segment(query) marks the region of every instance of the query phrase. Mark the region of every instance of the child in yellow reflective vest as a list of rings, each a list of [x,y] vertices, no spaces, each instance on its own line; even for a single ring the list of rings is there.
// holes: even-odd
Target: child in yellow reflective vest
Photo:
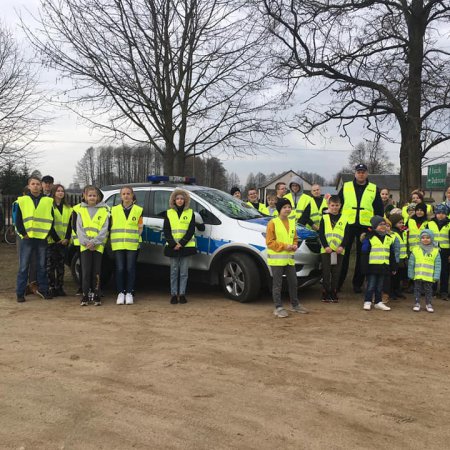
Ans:
[[[386,274],[395,273],[397,268],[394,246],[394,239],[387,234],[385,218],[379,216],[374,216],[370,219],[371,229],[366,235],[362,243],[361,254],[361,258],[362,272],[366,274],[367,284],[363,308],[365,310],[370,310],[372,305],[372,299],[374,296],[374,308],[380,310],[389,311],[391,308],[382,303],[382,291],[384,279]]]
[[[273,217],[277,217],[278,215],[278,211],[276,207],[277,199],[276,195],[274,194],[271,194],[267,195],[267,201],[268,205],[267,207],[268,215]]]
[[[414,292],[415,304],[412,311],[419,312],[421,308],[420,303],[421,295],[424,291],[426,303],[426,310],[431,313],[435,311],[432,305],[432,296],[433,284],[439,280],[441,268],[441,259],[439,253],[439,248],[434,242],[434,234],[430,229],[421,230],[419,244],[414,247],[410,254],[408,268],[408,277],[414,281]]]
[[[108,236],[109,218],[109,213],[107,205],[100,200],[100,196],[96,187],[92,186],[87,186],[84,190],[84,200],[81,204],[77,217],[76,230],[80,245],[80,254],[82,274],[82,286],[83,296],[81,300],[81,306],[87,306],[89,302],[89,297],[92,293],[95,306],[101,306],[100,293],[100,280],[102,257],[104,246]]]
[[[396,240],[399,246],[398,251],[398,266],[396,274],[392,275],[391,282],[391,292],[390,294],[393,299],[401,298],[405,298],[402,292],[402,282],[407,279],[407,265],[408,261],[407,242],[407,233],[404,224],[404,220],[401,213],[389,215],[392,226],[392,235]]]
[[[288,287],[291,304],[291,311],[303,314],[309,312],[298,302],[297,285],[297,276],[295,268],[294,254],[298,247],[298,239],[295,218],[288,218],[291,214],[292,210],[291,202],[287,199],[283,198],[277,202],[277,210],[279,215],[268,223],[266,231],[266,239],[268,263],[272,272],[272,294],[275,307],[274,311],[274,315],[281,318],[287,317],[289,314],[283,307],[281,296],[281,292],[283,277],[284,274],[288,283]]]

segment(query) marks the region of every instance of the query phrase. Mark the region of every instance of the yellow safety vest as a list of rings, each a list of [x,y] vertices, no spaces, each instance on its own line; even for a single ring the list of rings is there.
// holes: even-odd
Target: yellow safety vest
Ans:
[[[98,234],[102,228],[108,218],[109,214],[108,209],[104,207],[97,208],[96,212],[93,218],[90,217],[87,207],[80,207],[79,213],[81,217],[82,221],[82,225],[84,230],[86,234],[89,238],[95,238]],[[95,250],[103,254],[105,244],[107,237],[104,242],[96,246]],[[80,251],[82,252],[87,250],[87,247],[80,245]]]
[[[80,246],[79,240],[77,235],[74,229],[74,227],[72,227],[72,241],[74,246]],[[81,203],[78,204],[74,206],[73,206],[72,210],[77,214],[80,212],[81,204]],[[76,222],[76,219],[75,220]]]
[[[407,258],[407,237],[405,232],[400,232],[394,231],[393,234],[399,241],[400,245],[400,252],[399,259],[401,260]]]
[[[66,232],[69,224],[72,212],[72,208],[66,205],[63,205],[63,211],[61,215],[60,211],[54,204],[53,208],[54,220],[54,228],[61,240],[65,239]],[[49,235],[47,240],[50,245],[55,242]]]
[[[412,253],[415,257],[414,274],[414,280],[421,280],[430,282],[434,282],[434,277],[433,279],[435,261],[439,253],[439,249],[437,247],[433,248],[432,252],[425,254],[420,246],[416,246],[418,247],[413,248]]]
[[[293,245],[296,233],[296,224],[295,219],[289,219],[289,232],[286,228],[284,224],[281,219],[278,217],[271,220],[274,224],[275,228],[276,240],[285,244]],[[268,266],[282,266],[293,265],[295,264],[294,257],[295,252],[291,251],[284,250],[279,252],[274,251],[267,247]]]
[[[178,243],[186,234],[189,228],[189,225],[192,219],[193,213],[193,209],[188,209],[183,211],[180,217],[175,209],[168,209],[167,212],[167,216],[169,220],[172,234],[174,240]],[[195,236],[192,236],[191,240],[184,247],[196,247],[196,243]],[[168,245],[167,241],[165,245]]]
[[[29,238],[40,239],[46,239],[51,229],[53,222],[52,209],[53,203],[53,199],[48,197],[41,197],[37,206],[35,208],[33,200],[29,195],[18,197],[17,202],[21,211],[24,227]]]
[[[378,265],[382,265],[384,264],[389,265],[390,252],[390,248],[393,240],[392,236],[386,235],[383,242],[377,236],[373,236],[370,238],[371,248],[369,256],[369,264]]]
[[[408,239],[409,249],[411,252],[413,247],[419,244],[420,240],[420,232],[427,227],[428,223],[426,220],[424,221],[420,227],[417,227],[417,224],[415,220],[410,218],[407,222],[408,232]]]
[[[268,209],[267,208],[264,204],[260,203],[258,203],[258,208],[257,210],[263,214],[268,215],[269,215]],[[254,208],[254,205],[249,201],[245,203],[249,204],[248,205]]]
[[[288,199],[291,203],[293,210],[293,215],[292,213],[289,217],[289,219],[295,218],[298,222],[302,216],[306,208],[311,202],[311,198],[310,196],[306,194],[302,194],[299,199],[297,204],[295,206],[294,202],[294,198],[292,194],[293,193],[289,193],[285,195],[284,194],[284,198]]]
[[[375,199],[377,190],[375,184],[369,182],[366,186],[362,195],[359,207],[359,219],[360,225],[366,226],[370,226],[370,219],[374,216],[373,203]],[[356,193],[354,187],[353,181],[345,182],[343,189],[344,201],[342,213],[346,216],[349,224],[355,224],[358,207]]]
[[[133,205],[127,219],[125,215],[123,206],[121,204],[115,206],[111,209],[112,225],[110,232],[110,237],[111,247],[113,251],[120,250],[137,250],[139,246],[139,242],[141,241],[139,233],[139,220],[142,215],[143,208],[137,205]]]
[[[333,228],[329,214],[325,214],[322,218],[324,225],[324,233],[329,246],[335,252],[339,246],[340,247],[344,238],[345,228],[347,224],[347,219],[342,216],[338,221]],[[324,247],[321,247],[321,253],[326,253]],[[342,255],[344,255],[346,251],[342,251]]]
[[[311,199],[310,203],[311,207],[311,213],[310,218],[313,222],[314,224],[318,226],[323,215],[323,209],[327,209],[328,205],[326,200],[324,197],[322,200],[322,204],[321,202],[320,208],[318,208],[316,202],[312,196]]]
[[[450,223],[447,224],[440,229],[435,221],[431,221],[427,223],[427,227],[433,232],[434,236],[434,242],[436,242],[440,248],[445,249],[450,248],[450,242],[449,238],[450,230]]]
[[[278,217],[279,215],[278,210],[275,208],[272,213],[271,215],[270,210],[268,206],[267,208],[267,215],[271,216],[272,217]]]

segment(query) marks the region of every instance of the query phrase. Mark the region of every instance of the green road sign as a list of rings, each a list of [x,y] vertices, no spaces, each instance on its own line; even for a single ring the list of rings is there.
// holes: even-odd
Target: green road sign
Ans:
[[[426,189],[442,188],[446,188],[447,168],[447,163],[442,164],[437,164],[428,166],[428,171],[426,183]]]

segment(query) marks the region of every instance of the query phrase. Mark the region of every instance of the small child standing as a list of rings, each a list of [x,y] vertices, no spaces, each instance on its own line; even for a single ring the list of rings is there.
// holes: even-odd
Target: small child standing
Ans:
[[[323,282],[322,302],[338,302],[337,292],[342,262],[348,237],[347,226],[347,219],[340,214],[341,202],[339,196],[331,196],[328,200],[328,214],[324,214],[321,219],[319,225],[319,237],[321,244],[321,255]]]
[[[89,302],[89,293],[93,294],[95,306],[101,306],[100,293],[100,276],[101,272],[102,256],[104,249],[104,245],[107,239],[109,223],[109,213],[107,205],[100,200],[100,196],[96,187],[92,186],[86,186],[84,190],[84,197],[85,201],[82,202],[77,215],[77,220],[76,231],[80,245],[80,254],[82,274],[82,288],[83,296],[81,300],[81,306],[87,306]]]
[[[275,306],[274,315],[281,318],[287,317],[289,314],[283,307],[281,297],[281,292],[283,277],[285,273],[288,284],[289,295],[291,303],[291,311],[304,314],[309,312],[298,302],[297,285],[297,276],[295,268],[294,254],[297,249],[298,241],[295,218],[289,219],[292,209],[291,203],[288,199],[284,198],[277,201],[277,210],[279,215],[268,223],[266,231],[266,239],[268,263],[272,272],[272,293]]]
[[[275,194],[270,194],[268,195],[267,196],[267,201],[268,205],[267,207],[268,215],[273,217],[277,217],[278,215],[278,211],[276,208],[277,198]]]
[[[397,265],[395,260],[394,239],[386,233],[386,223],[384,218],[380,216],[373,216],[370,221],[371,225],[371,229],[364,238],[362,243],[361,256],[362,272],[366,274],[367,280],[367,286],[364,301],[363,310],[370,310],[372,305],[372,299],[374,296],[374,308],[388,312],[391,308],[382,303],[382,292],[385,275],[396,272]]]
[[[450,249],[450,221],[448,217],[448,207],[444,204],[440,204],[435,207],[435,217],[429,221],[427,226],[434,234],[434,241],[440,249],[441,269],[439,287],[439,294],[442,299],[448,300],[449,265]]]
[[[399,214],[391,214],[390,218],[392,225],[392,234],[399,244],[398,267],[396,274],[392,275],[391,284],[391,292],[394,298],[406,298],[402,293],[402,282],[407,279],[407,264],[408,260],[407,245],[407,238],[404,224],[404,220],[400,212]]]
[[[434,235],[431,230],[427,229],[421,231],[419,244],[413,248],[410,257],[408,267],[408,277],[414,281],[414,290],[415,304],[412,311],[420,312],[420,298],[423,290],[426,302],[426,310],[431,313],[435,312],[432,305],[432,295],[433,283],[438,281],[440,277],[441,265],[441,261],[439,253],[439,249],[434,243]]]
[[[420,239],[419,238],[421,231],[426,228],[428,223],[427,216],[427,208],[425,203],[421,202],[415,206],[415,213],[408,219],[406,224],[408,228],[408,244],[410,252],[415,246],[419,244]]]

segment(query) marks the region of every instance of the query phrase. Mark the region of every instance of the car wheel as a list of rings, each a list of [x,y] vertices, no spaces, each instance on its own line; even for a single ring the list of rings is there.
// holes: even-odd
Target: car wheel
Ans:
[[[81,286],[81,269],[80,256],[80,252],[76,251],[73,256],[71,260],[70,266],[72,277],[75,283]]]
[[[247,302],[256,298],[260,291],[260,274],[255,262],[249,255],[235,253],[225,258],[221,267],[220,279],[222,288],[226,296],[231,299],[241,302]]]

